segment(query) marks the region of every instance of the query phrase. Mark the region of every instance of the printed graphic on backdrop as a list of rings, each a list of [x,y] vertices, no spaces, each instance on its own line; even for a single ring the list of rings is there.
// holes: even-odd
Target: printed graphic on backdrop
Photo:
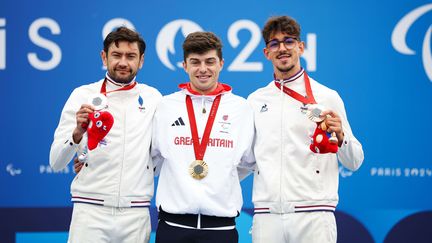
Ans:
[[[392,34],[392,45],[399,53],[407,55],[416,55],[416,52],[409,47],[406,42],[406,38],[409,30],[416,22],[419,18],[423,17],[427,13],[432,11],[432,4],[427,4],[413,10],[403,17],[397,24]],[[431,41],[432,25],[430,25],[426,32],[424,36],[421,55],[425,71],[430,81],[432,82],[432,62]]]
[[[340,199],[336,214],[340,226],[338,234],[340,242],[397,242],[407,236],[413,242],[432,241],[427,235],[409,231],[431,221],[432,196],[429,192],[432,185],[432,162],[427,121],[432,120],[432,115],[428,110],[432,95],[432,5],[430,1],[416,0],[403,2],[366,0],[362,2],[339,1],[332,3],[311,0],[304,2],[288,2],[272,0],[265,3],[257,1],[219,1],[204,9],[202,4],[168,0],[156,3],[131,0],[126,6],[113,1],[101,3],[80,1],[62,3],[44,0],[18,2],[7,0],[0,3],[0,94],[2,135],[0,139],[0,216],[0,242],[35,242],[38,237],[44,237],[43,242],[52,242],[67,235],[71,207],[70,196],[70,184],[75,175],[71,164],[56,173],[49,165],[49,150],[63,106],[73,89],[79,86],[100,80],[105,74],[100,55],[103,39],[111,30],[119,26],[128,26],[140,32],[147,43],[144,66],[137,77],[138,81],[157,88],[164,95],[178,90],[177,85],[188,80],[181,64],[183,60],[182,43],[188,33],[199,30],[213,31],[222,39],[225,63],[219,78],[233,87],[233,92],[244,97],[273,80],[272,64],[263,56],[264,41],[261,36],[261,29],[267,18],[273,15],[288,14],[298,20],[302,28],[301,38],[307,47],[300,61],[311,77],[336,91],[343,98],[352,130],[363,146],[365,160],[359,171],[354,172],[339,166],[339,189]],[[251,175],[242,182],[244,205],[241,215],[238,219],[241,242],[250,242],[249,232],[253,215],[253,206],[251,200],[253,179]],[[218,128],[232,133],[228,124],[221,122]],[[173,126],[181,126],[183,117],[172,121]],[[154,206],[151,210],[154,227],[157,219]],[[145,112],[145,101],[139,101],[141,112]],[[273,108],[263,104],[261,113]],[[55,236],[52,231],[62,233]]]

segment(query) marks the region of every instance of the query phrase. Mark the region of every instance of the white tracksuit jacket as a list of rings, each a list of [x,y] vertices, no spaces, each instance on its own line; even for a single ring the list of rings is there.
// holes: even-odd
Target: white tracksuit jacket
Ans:
[[[245,163],[252,163],[254,159],[252,151],[253,134],[254,132],[252,111],[244,98],[234,95],[230,92],[231,88],[224,85],[226,90],[223,94],[210,135],[210,139],[203,159],[208,165],[208,175],[200,180],[194,179],[189,173],[189,166],[195,159],[191,133],[185,99],[187,94],[191,96],[197,123],[198,137],[202,137],[215,96],[192,95],[186,88],[180,91],[164,97],[155,114],[153,125],[152,156],[160,172],[156,196],[157,207],[161,206],[164,211],[175,214],[200,214],[223,217],[236,217],[240,211],[243,203],[240,183],[237,171],[237,166],[241,161]],[[206,112],[201,111],[205,108]]]
[[[308,119],[306,115],[301,111],[302,104],[279,89],[272,81],[265,87],[259,89],[249,96],[248,100],[254,112],[256,135],[254,149],[256,160],[256,167],[254,175],[253,198],[255,213],[285,213],[322,210],[327,211],[334,211],[338,202],[338,160],[347,168],[354,171],[360,167],[364,157],[362,147],[358,140],[354,137],[348,122],[343,102],[337,92],[322,85],[310,78],[311,86],[316,102],[335,112],[341,117],[344,136],[344,141],[336,154],[317,154],[310,151],[309,147],[316,124]],[[304,83],[304,74],[302,70],[292,81],[284,84],[290,88],[301,94],[306,94]]]
[[[112,128],[97,148],[88,151],[87,166],[83,166],[81,172],[75,176],[71,186],[72,201],[115,207],[144,207],[149,205],[154,192],[153,177],[153,166],[149,149],[151,141],[152,120],[156,107],[162,96],[157,90],[144,84],[137,84],[133,89],[113,92],[107,94],[108,104],[107,110],[114,116],[114,123]],[[54,135],[54,139],[50,153],[50,164],[54,170],[59,170],[67,166],[76,153],[82,151],[87,143],[86,133],[79,144],[74,144],[72,137],[73,130],[76,126],[76,113],[83,104],[88,104],[90,98],[99,93],[104,80],[76,88],[70,96],[63,109],[59,123]],[[107,82],[106,91],[118,89],[114,84]]]

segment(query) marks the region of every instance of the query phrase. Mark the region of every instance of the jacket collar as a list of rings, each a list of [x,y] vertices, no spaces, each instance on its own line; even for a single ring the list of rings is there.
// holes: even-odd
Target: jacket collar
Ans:
[[[218,82],[218,84],[215,90],[208,94],[206,94],[204,95],[192,89],[192,88],[189,81],[188,83],[183,83],[178,86],[179,88],[183,90],[187,93],[193,95],[211,96],[215,96],[221,94],[222,94],[233,91],[232,90],[232,89],[229,85]]]

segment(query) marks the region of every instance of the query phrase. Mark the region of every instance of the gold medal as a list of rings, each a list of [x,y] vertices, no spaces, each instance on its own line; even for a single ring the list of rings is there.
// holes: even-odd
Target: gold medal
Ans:
[[[194,160],[189,167],[189,172],[191,176],[195,179],[200,180],[204,178],[208,173],[208,165],[202,160]]]

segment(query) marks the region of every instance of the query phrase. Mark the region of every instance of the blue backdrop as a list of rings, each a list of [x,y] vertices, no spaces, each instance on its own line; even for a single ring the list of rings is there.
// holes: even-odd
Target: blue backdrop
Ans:
[[[133,27],[141,33],[147,42],[144,66],[138,76],[138,80],[158,88],[164,95],[176,91],[179,83],[187,81],[187,76],[177,63],[182,61],[181,43],[188,32],[202,29],[215,32],[223,40],[225,64],[220,80],[231,85],[235,93],[245,97],[251,92],[272,80],[272,66],[263,56],[263,43],[259,30],[271,15],[289,15],[298,20],[302,27],[302,37],[307,47],[301,63],[312,77],[327,86],[337,90],[344,100],[348,116],[354,133],[363,145],[366,161],[356,174],[340,168],[340,201],[337,213],[340,242],[432,242],[430,231],[432,224],[432,164],[428,123],[432,118],[430,103],[432,95],[432,60],[431,43],[432,21],[432,3],[425,0],[395,1],[386,0],[342,1],[321,1],[317,0],[289,1],[222,0],[213,2],[197,1],[96,1],[2,0],[0,7],[0,242],[65,242],[71,212],[69,186],[74,174],[71,166],[55,174],[49,167],[48,157],[53,134],[58,122],[61,110],[71,91],[77,86],[98,80],[104,76],[100,54],[103,38],[112,29],[121,25]],[[252,177],[243,181],[244,211],[238,220],[241,242],[250,242]]]

